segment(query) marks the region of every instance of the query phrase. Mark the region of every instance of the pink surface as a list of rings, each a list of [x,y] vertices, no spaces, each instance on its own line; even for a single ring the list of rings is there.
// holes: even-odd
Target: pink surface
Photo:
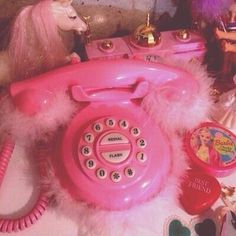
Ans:
[[[101,50],[100,45],[107,39],[91,41],[91,43],[87,44],[86,47],[87,54],[90,60],[93,59],[101,58],[102,59],[108,58],[112,59],[117,58],[122,58],[127,55],[129,56],[127,57],[131,57],[131,53],[132,54],[124,38],[114,38],[110,40],[112,41],[114,46],[114,50],[105,52],[104,50]]]
[[[189,60],[194,59],[198,59],[202,62],[205,51],[205,41],[200,35],[195,32],[190,32],[190,37],[187,41],[179,40],[176,36],[176,31],[166,31],[161,33],[161,43],[155,47],[151,48],[145,48],[134,45],[130,39],[130,36],[119,38],[112,38],[107,40],[111,40],[114,46],[114,51],[108,52],[103,51],[105,50],[100,50],[99,45],[105,40],[96,40],[91,42],[90,44],[86,45],[86,49],[87,55],[89,60],[102,60],[106,58],[137,58],[146,60],[157,61],[161,57],[171,57],[177,59]]]

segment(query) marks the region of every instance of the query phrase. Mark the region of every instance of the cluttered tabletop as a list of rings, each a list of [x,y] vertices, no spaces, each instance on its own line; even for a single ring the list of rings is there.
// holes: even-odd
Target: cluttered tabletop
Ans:
[[[21,8],[7,27],[3,27],[0,37],[6,36],[1,45],[0,62],[0,179],[1,186],[0,203],[0,235],[72,236],[236,236],[236,79],[235,75],[236,5],[233,1],[176,1],[177,13],[170,18],[158,17],[153,13],[135,15],[141,22],[130,30],[120,30],[120,23],[116,33],[108,34],[107,24],[95,36],[96,27],[105,20],[94,13],[96,9],[106,9],[104,4],[90,6],[75,0],[41,0]],[[82,16],[78,12],[78,7],[84,7],[89,16]],[[109,5],[110,11],[114,13],[114,5]],[[5,19],[0,25],[7,26]],[[185,21],[184,15],[190,17]],[[119,10],[119,14],[127,14]]]

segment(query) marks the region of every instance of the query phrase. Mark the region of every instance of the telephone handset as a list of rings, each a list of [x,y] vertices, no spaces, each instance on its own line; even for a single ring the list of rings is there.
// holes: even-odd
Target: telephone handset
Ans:
[[[146,201],[159,193],[163,186],[172,166],[171,159],[173,150],[166,134],[142,107],[142,100],[150,91],[151,87],[157,88],[161,92],[165,92],[167,101],[175,98],[172,93],[185,94],[191,94],[197,92],[198,84],[191,74],[175,67],[159,63],[149,63],[138,60],[121,60],[93,61],[64,67],[30,79],[11,84],[9,91],[14,105],[19,110],[27,117],[33,117],[52,108],[55,95],[58,91],[62,91],[79,105],[70,122],[63,128],[63,132],[59,132],[50,157],[51,164],[62,187],[68,191],[75,200],[82,201],[93,207],[97,207],[108,210],[123,210]],[[45,121],[51,117],[45,116]],[[64,115],[62,109],[60,116]]]

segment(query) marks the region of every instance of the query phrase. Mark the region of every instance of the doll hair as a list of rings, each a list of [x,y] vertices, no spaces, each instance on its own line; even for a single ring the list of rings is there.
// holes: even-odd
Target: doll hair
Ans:
[[[55,20],[51,11],[51,4],[53,0],[41,0],[35,5],[26,6],[19,14],[16,18],[12,30],[8,51],[10,59],[13,79],[24,79],[61,65],[65,63],[65,58],[68,53],[59,34]]]
[[[231,4],[235,3],[234,2],[234,0],[192,0],[191,3],[191,10],[193,15],[199,15],[204,18],[210,21],[218,20],[219,17],[230,8]]]

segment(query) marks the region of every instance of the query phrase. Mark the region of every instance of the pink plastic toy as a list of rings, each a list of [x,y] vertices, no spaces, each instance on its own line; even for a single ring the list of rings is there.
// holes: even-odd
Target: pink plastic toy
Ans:
[[[10,75],[4,74],[4,70],[11,74],[11,79],[24,79],[67,63],[76,55],[75,53],[71,54],[71,46],[67,43],[73,44],[71,38],[68,43],[68,32],[74,32],[80,33],[87,30],[87,25],[80,19],[75,10],[71,5],[72,1],[68,0],[64,1],[42,0],[37,3],[38,4],[27,6],[20,12],[16,18],[12,29],[10,42],[7,52],[2,53],[3,60],[8,63],[3,68],[0,79],[4,81]],[[7,70],[6,66],[11,67]]]
[[[61,181],[62,186],[66,187],[75,199],[79,199],[97,207],[109,210],[123,210],[146,201],[152,198],[163,188],[164,180],[167,177],[170,170],[171,152],[168,146],[168,140],[153,120],[150,119],[147,113],[140,110],[140,102],[132,102],[133,99],[141,99],[148,93],[148,82],[151,82],[158,86],[158,84],[164,82],[155,77],[154,73],[158,71],[159,75],[167,81],[169,76],[176,74],[175,81],[169,81],[166,85],[169,89],[173,86],[178,90],[184,90],[193,91],[197,88],[195,83],[190,84],[185,80],[186,76],[173,68],[166,71],[165,66],[159,65],[158,68],[153,65],[146,65],[150,71],[148,72],[143,66],[137,67],[131,62],[123,64],[117,63],[116,67],[109,67],[112,62],[108,64],[101,63],[98,68],[94,63],[93,68],[97,71],[101,71],[104,66],[110,69],[109,75],[109,79],[103,73],[101,82],[98,78],[97,83],[87,78],[82,81],[79,86],[72,86],[72,97],[77,101],[91,102],[90,104],[79,113],[71,122],[64,134],[61,145],[61,164],[55,163],[57,167],[56,174]],[[135,74],[140,73],[139,68],[145,70],[145,81],[133,79],[141,76],[135,76],[129,77],[128,69]],[[110,77],[121,66],[123,69],[124,77]],[[83,89],[92,83],[96,90]],[[106,85],[107,89],[100,89]],[[118,89],[112,89],[118,85]],[[131,65],[136,67],[131,69]],[[78,171],[78,166],[82,171]],[[109,100],[109,106],[106,105]],[[156,158],[152,155],[155,153]],[[157,158],[161,156],[165,158]],[[89,117],[90,121],[86,118]]]
[[[168,109],[174,104],[173,110],[177,116],[176,105],[189,108],[188,119],[195,117],[194,125],[205,117],[204,107],[194,107],[200,102],[196,99],[202,88],[195,76],[186,70],[160,63],[149,63],[139,60],[122,60],[92,61],[67,66],[30,79],[11,84],[9,91],[10,100],[4,99],[1,105],[1,114],[0,131],[4,131],[10,134],[12,140],[32,146],[36,151],[43,146],[48,147],[44,154],[44,163],[48,162],[52,169],[44,168],[45,172],[40,174],[47,186],[54,193],[58,201],[62,192],[69,195],[67,199],[72,199],[80,206],[88,207],[88,212],[95,208],[105,211],[127,210],[133,208],[156,197],[166,186],[167,180],[172,186],[172,195],[186,166],[185,161],[178,162],[182,155],[180,141],[171,142],[177,129],[179,131],[178,120],[176,125],[171,112],[156,116],[154,106],[161,110],[169,103]],[[160,121],[164,122],[172,118],[172,130],[166,130]],[[204,115],[196,119],[195,108]],[[150,97],[152,104],[149,104],[149,100],[145,101],[152,92],[157,94]],[[10,151],[4,159],[4,165],[9,159]],[[10,223],[7,231],[16,230]],[[12,141],[9,146],[12,151],[13,145]],[[0,226],[1,232],[6,229]],[[61,187],[54,188],[57,183]],[[85,217],[84,212],[80,217]],[[31,223],[24,225],[28,227]],[[181,118],[181,122],[186,123]]]
[[[221,198],[226,206],[221,209],[221,213],[220,218],[222,219],[221,236],[234,235],[236,231],[236,189],[235,187],[222,185],[222,194]]]
[[[236,136],[230,131],[226,129],[218,124],[211,122],[204,123],[187,134],[185,138],[185,142],[186,150],[189,156],[195,165],[210,174],[216,176],[224,176],[228,175],[234,171],[236,167]]]
[[[195,32],[189,32],[189,37],[185,39],[180,38],[178,36],[181,31],[167,31],[161,33],[162,39],[160,44],[155,47],[151,48],[145,48],[134,44],[131,40],[131,36],[119,38],[114,38],[102,40],[95,40],[90,43],[86,45],[86,49],[87,55],[89,60],[102,60],[106,58],[112,59],[117,58],[135,58],[142,59],[148,61],[160,61],[160,58],[170,58],[179,59],[187,61],[192,60],[198,60],[202,62],[206,51],[205,46],[205,41],[200,35]],[[101,47],[106,43],[105,45],[110,44],[110,47]]]

